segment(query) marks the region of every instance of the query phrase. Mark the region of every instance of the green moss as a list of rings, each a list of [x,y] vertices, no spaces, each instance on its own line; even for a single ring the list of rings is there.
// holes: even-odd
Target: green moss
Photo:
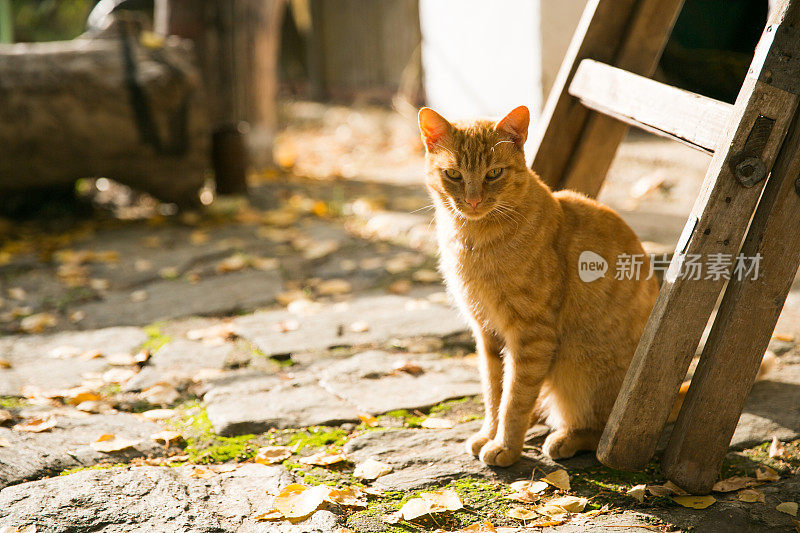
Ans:
[[[129,465],[122,463],[115,463],[111,464],[100,464],[87,467],[77,467],[60,472],[58,476],[63,476],[68,475],[87,470],[103,470],[120,467],[124,467]]]
[[[0,408],[7,409],[21,409],[27,407],[29,404],[25,399],[17,397],[7,396],[0,396]]]
[[[401,410],[396,410],[385,413],[382,417],[387,417],[401,419],[408,428],[417,428],[421,427],[421,424],[425,417],[414,414],[405,409],[399,409]]]
[[[141,349],[149,350],[152,354],[156,352],[172,340],[170,336],[164,335],[161,330],[162,323],[154,323],[143,328],[144,333],[148,336],[148,339],[142,344]]]
[[[341,429],[322,426],[315,426],[294,432],[290,436],[287,445],[291,446],[295,446],[298,452],[306,447],[322,448],[323,447],[340,447],[344,445],[347,437],[347,432]]]
[[[431,414],[437,414],[444,413],[451,410],[456,406],[469,402],[470,398],[466,397],[457,399],[449,400],[440,403],[432,407],[429,412]]]
[[[182,416],[171,422],[172,427],[182,435],[186,443],[185,450],[191,463],[219,463],[231,460],[244,460],[254,456],[257,452],[258,446],[252,442],[255,437],[254,435],[244,435],[232,437],[219,436],[215,433],[205,410],[198,405],[195,400],[181,407]]]

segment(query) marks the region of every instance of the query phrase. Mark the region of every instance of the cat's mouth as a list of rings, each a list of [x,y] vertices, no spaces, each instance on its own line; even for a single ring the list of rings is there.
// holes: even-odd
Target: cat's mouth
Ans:
[[[462,202],[459,202],[455,207],[461,215],[470,220],[478,220],[483,218],[492,211],[493,206],[480,204],[475,207]]]

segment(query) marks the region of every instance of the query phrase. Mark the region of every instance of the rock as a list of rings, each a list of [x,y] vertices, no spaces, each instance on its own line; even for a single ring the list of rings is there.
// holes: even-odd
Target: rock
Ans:
[[[763,380],[755,383],[751,391],[731,442],[731,446],[739,449],[769,441],[775,436],[781,441],[788,441],[800,438],[800,412],[797,407],[800,396],[800,364],[783,364]]]
[[[11,369],[0,370],[0,396],[20,396],[22,385],[37,389],[60,389],[78,386],[82,382],[81,373],[99,371],[108,367],[102,358],[84,360],[77,356],[86,351],[98,351],[105,354],[124,352],[131,352],[148,339],[141,329],[130,327],[117,327],[91,331],[61,333],[43,336],[16,336],[0,339],[0,356],[11,361]]]
[[[453,480],[470,477],[510,482],[521,479],[529,479],[534,468],[543,474],[559,468],[580,468],[598,464],[593,454],[583,454],[566,461],[555,462],[540,453],[538,449],[526,449],[521,460],[508,468],[496,468],[487,466],[465,451],[464,446],[466,439],[480,428],[481,421],[472,421],[448,430],[431,430],[419,429],[391,430],[368,432],[349,441],[345,446],[345,451],[356,464],[373,458],[393,466],[393,471],[375,480],[373,485],[386,490],[411,490],[448,483]]]
[[[236,324],[241,336],[253,343],[268,356],[304,351],[321,350],[335,346],[383,343],[395,337],[409,337],[429,335],[445,336],[466,330],[466,325],[457,312],[446,306],[412,298],[391,295],[363,297],[337,304],[326,304],[315,314],[300,317],[287,311],[275,311],[259,313],[237,319]],[[277,330],[274,325],[289,320],[299,320],[300,326],[297,330],[282,332]],[[356,332],[349,326],[356,322],[366,322],[370,328],[366,331]]]
[[[274,493],[297,480],[282,467],[245,463],[235,470],[206,479],[191,478],[193,467],[140,467],[82,471],[71,475],[27,483],[0,490],[0,524],[18,527],[34,523],[39,531],[61,532],[90,530],[106,533],[126,532],[189,531],[195,533],[248,532],[291,533],[333,532],[340,523],[339,516],[328,510],[319,510],[302,523],[276,522],[257,522],[249,518],[269,509],[270,499],[265,493]]]
[[[429,354],[410,357],[422,370],[415,375],[395,369],[407,358],[405,354],[395,354],[379,351],[368,351],[324,366],[319,370],[320,384],[327,390],[358,408],[360,412],[378,414],[398,409],[416,409],[428,407],[449,399],[481,394],[479,374],[473,360],[461,358],[441,358]]]
[[[282,428],[357,422],[359,413],[379,414],[397,409],[425,408],[449,399],[480,394],[478,370],[468,361],[462,358],[441,358],[428,354],[413,357],[423,371],[416,376],[395,369],[397,364],[403,361],[404,356],[380,351],[367,351],[345,359],[329,358],[318,362],[307,369],[297,371],[283,377],[257,374],[232,380],[228,383],[214,386],[204,397],[208,416],[218,434],[227,435],[263,432],[271,427]]]
[[[262,271],[247,270],[224,275],[202,278],[196,285],[182,279],[155,281],[144,288],[149,296],[145,301],[131,302],[129,292],[116,292],[108,294],[104,300],[90,303],[74,308],[83,312],[87,315],[81,324],[85,327],[102,327],[112,324],[123,324],[142,325],[162,320],[197,314],[223,314],[242,309],[251,309],[271,303],[282,288],[282,279],[277,271]]]
[[[0,488],[29,480],[57,474],[67,469],[92,466],[102,463],[116,463],[130,460],[135,457],[164,455],[164,448],[151,439],[152,434],[162,430],[161,426],[130,414],[87,415],[70,409],[71,417],[66,415],[67,410],[63,410],[63,414],[54,414],[59,423],[52,430],[40,433],[26,433],[0,427],[0,438],[8,440],[9,446],[0,447]],[[141,441],[135,447],[114,453],[102,453],[94,450],[90,445],[102,434],[112,434],[121,438]]]

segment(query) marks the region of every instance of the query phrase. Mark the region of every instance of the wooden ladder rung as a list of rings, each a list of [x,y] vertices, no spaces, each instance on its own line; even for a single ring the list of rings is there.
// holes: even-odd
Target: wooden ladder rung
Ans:
[[[732,105],[658,82],[594,60],[584,59],[580,63],[567,92],[579,99],[586,107],[653,133],[680,141],[694,148],[712,154],[732,114]]]

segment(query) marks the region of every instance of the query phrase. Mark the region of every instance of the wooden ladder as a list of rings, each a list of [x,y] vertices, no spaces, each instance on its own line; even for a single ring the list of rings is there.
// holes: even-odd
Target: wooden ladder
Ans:
[[[717,478],[747,396],[800,263],[800,58],[800,0],[781,0],[776,2],[734,106],[650,80],[684,0],[589,0],[533,138],[535,145],[534,169],[552,188],[568,188],[596,196],[629,123],[713,154],[703,185],[679,242],[597,451],[598,458],[611,468],[643,469],[652,457],[681,384],[721,292],[726,289],[663,459],[663,469],[670,480],[692,493],[708,493]],[[678,275],[689,257],[714,255],[761,257],[758,277],[729,278],[692,280]]]

